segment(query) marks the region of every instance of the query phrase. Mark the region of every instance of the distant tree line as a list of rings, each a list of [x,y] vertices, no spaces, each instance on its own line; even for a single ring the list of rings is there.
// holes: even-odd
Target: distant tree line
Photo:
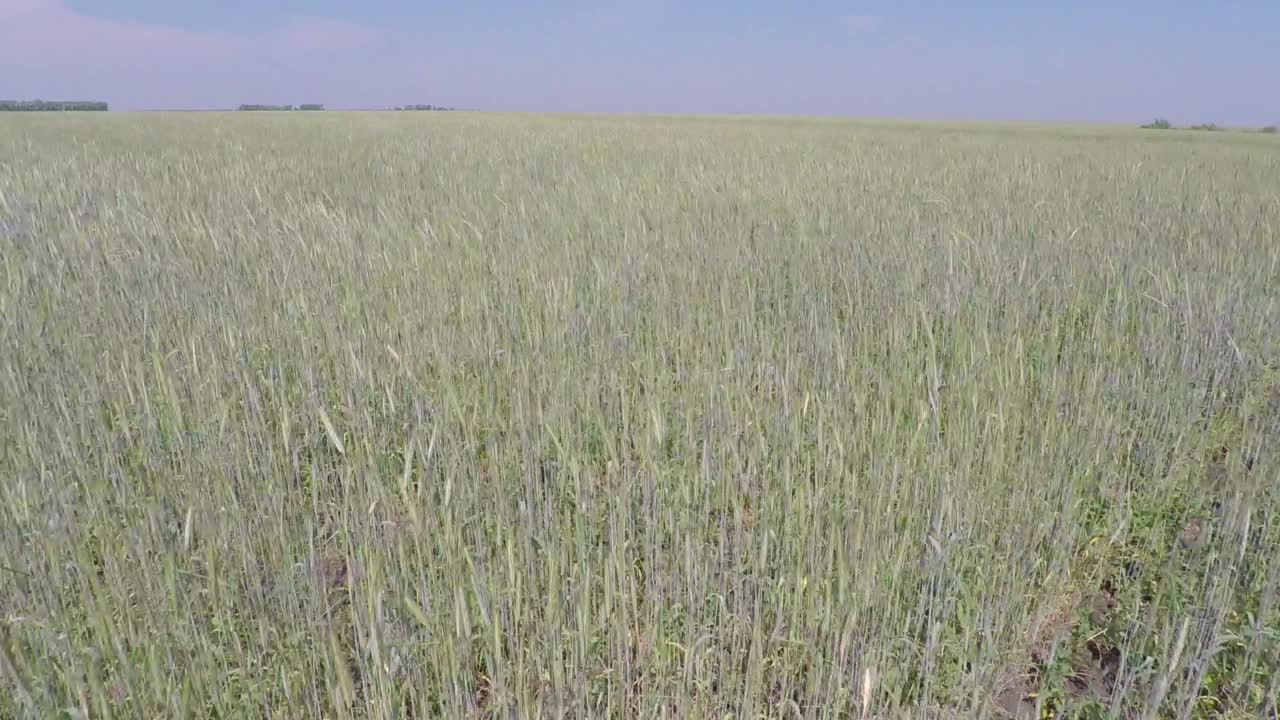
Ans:
[[[324,111],[324,106],[320,104],[282,105],[260,104],[243,104],[238,107],[238,111]],[[398,106],[394,107],[394,111],[450,111],[456,108],[426,104],[415,104],[414,105]]]
[[[28,101],[0,100],[0,112],[7,111],[108,111],[108,103],[95,101],[55,101],[33,100]]]
[[[242,111],[323,111],[325,107],[321,104],[281,105],[251,104],[241,104],[237,110]]]
[[[1168,130],[1180,129],[1165,118],[1158,118],[1151,122],[1140,126],[1143,129]],[[1184,128],[1190,130],[1214,132],[1226,129],[1211,122],[1191,125]],[[1275,125],[1270,125],[1256,129],[1256,132],[1267,134],[1276,134],[1278,129]],[[1242,130],[1248,130],[1245,128],[1239,128]]]

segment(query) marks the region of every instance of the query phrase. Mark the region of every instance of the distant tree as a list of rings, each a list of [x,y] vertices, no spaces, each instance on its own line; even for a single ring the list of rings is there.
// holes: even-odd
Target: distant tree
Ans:
[[[324,109],[323,104],[303,104],[298,107],[299,110],[304,111],[323,111]]]
[[[390,110],[397,111],[452,111],[456,109],[444,106],[439,106],[428,104],[411,104],[413,105],[395,106]]]
[[[238,109],[240,111],[294,111],[294,105],[275,105],[253,104],[241,104]]]
[[[38,112],[57,111],[108,111],[108,106],[107,102],[91,101],[45,101],[37,99],[28,101],[0,100],[0,111]]]
[[[1278,130],[1277,126],[1273,125],[1263,127],[1258,131],[1265,134],[1277,134]]]
[[[1172,124],[1166,119],[1162,118],[1158,118],[1150,123],[1140,126],[1144,129],[1157,129],[1166,130],[1172,128]]]
[[[1190,130],[1209,131],[1217,131],[1222,129],[1214,123],[1203,123],[1190,126]]]

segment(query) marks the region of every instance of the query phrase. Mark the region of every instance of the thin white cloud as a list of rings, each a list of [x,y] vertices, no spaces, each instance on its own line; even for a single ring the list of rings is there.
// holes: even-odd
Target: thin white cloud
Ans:
[[[374,44],[379,36],[373,31],[354,24],[317,18],[296,19],[282,29],[258,33],[211,32],[186,30],[162,24],[120,21],[86,15],[75,11],[60,0],[0,0],[0,66],[29,64],[36,57],[41,64],[96,70],[106,67],[140,67],[178,63],[206,63],[233,57],[291,56],[314,52],[353,49]]]
[[[52,0],[0,0],[0,20],[7,21],[25,14],[45,8],[53,4]]]

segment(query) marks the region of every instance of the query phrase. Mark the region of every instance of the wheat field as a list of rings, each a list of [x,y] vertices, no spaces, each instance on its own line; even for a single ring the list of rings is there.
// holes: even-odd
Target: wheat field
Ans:
[[[0,117],[0,717],[185,718],[1276,718],[1280,678],[1280,141],[1263,135],[1070,127],[783,119],[498,115],[463,113],[266,113]]]

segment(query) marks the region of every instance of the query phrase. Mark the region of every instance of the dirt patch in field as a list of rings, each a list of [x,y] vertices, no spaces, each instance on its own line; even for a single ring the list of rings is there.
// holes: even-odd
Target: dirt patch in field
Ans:
[[[1026,665],[1007,679],[994,699],[998,715],[1018,720],[1038,720],[1049,706],[1059,715],[1066,708],[1090,702],[1108,704],[1115,689],[1121,662],[1120,650],[1109,645],[1100,631],[1096,637],[1081,637],[1091,629],[1105,627],[1117,604],[1114,590],[1108,584],[1090,592],[1078,592],[1065,596],[1046,613],[1030,632]],[[1047,676],[1055,672],[1064,674],[1059,697],[1046,698],[1044,694]]]

